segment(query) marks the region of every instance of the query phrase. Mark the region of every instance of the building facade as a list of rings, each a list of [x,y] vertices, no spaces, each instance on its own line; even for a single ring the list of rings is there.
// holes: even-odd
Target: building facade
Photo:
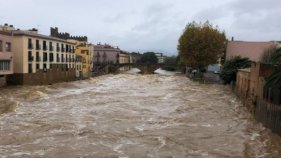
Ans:
[[[106,44],[102,45],[103,44],[96,44],[98,45],[94,45],[94,63],[97,64],[105,64],[110,63],[115,64],[119,62],[119,55],[121,51],[120,50],[118,47],[116,48],[110,45]]]
[[[10,32],[0,31],[0,87],[5,86],[7,82],[6,77],[7,79],[7,75],[13,74],[13,50],[14,52],[13,46],[13,42],[12,35]]]
[[[130,57],[129,53],[128,53],[124,51],[120,51],[119,55],[119,59],[118,59],[120,64],[130,63]]]
[[[38,31],[35,29],[26,31],[18,30],[12,30],[14,46],[14,74],[8,77],[8,82],[12,84],[24,84],[33,85],[50,84],[58,82],[71,81],[75,80],[75,45],[72,43],[65,40],[49,36],[38,34]]]
[[[83,78],[83,79],[91,77],[91,73],[93,68],[93,45],[85,43],[86,42],[79,42],[77,41],[76,45],[76,49],[75,54],[80,56],[81,57],[82,65],[82,75],[79,71],[79,78]],[[77,71],[76,74],[78,73]]]

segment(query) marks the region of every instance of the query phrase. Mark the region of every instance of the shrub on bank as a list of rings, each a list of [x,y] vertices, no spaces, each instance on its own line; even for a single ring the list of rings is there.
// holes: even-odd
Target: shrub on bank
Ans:
[[[162,70],[171,71],[176,71],[176,67],[171,66],[167,66],[161,69],[164,69]]]

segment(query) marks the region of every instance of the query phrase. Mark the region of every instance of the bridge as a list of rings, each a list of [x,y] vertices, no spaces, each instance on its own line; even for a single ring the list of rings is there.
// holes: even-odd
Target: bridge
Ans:
[[[142,74],[153,74],[154,72],[155,71],[160,68],[169,67],[178,67],[178,65],[166,64],[151,64],[135,63],[123,63],[119,64],[109,64],[105,65],[105,68],[104,66],[106,72],[109,73],[117,73],[120,69],[120,68],[124,67],[137,68],[141,71]]]

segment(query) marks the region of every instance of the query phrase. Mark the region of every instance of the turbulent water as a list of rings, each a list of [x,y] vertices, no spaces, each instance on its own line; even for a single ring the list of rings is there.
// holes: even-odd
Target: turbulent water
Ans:
[[[194,157],[281,157],[281,138],[271,132],[255,121],[251,115],[227,87],[219,85],[204,85],[192,82],[182,75],[138,75],[120,74],[103,76],[88,80],[57,84],[48,86],[35,86],[11,87],[0,90],[0,140],[0,158],[20,157],[33,158],[43,157],[52,158],[85,158],[100,157],[125,158],[130,157],[134,158],[151,157],[177,158]]]

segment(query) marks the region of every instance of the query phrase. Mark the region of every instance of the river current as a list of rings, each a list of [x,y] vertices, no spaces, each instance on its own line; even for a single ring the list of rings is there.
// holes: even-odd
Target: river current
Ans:
[[[40,157],[53,158],[93,158],[97,157],[112,158],[159,158],[216,157],[281,157],[281,138],[274,134],[257,122],[231,91],[228,87],[221,85],[206,85],[193,82],[182,75],[144,75],[120,74],[118,75],[107,75],[87,80],[56,84],[47,86],[18,86],[5,88],[0,90],[0,125],[0,158],[36,158]]]

